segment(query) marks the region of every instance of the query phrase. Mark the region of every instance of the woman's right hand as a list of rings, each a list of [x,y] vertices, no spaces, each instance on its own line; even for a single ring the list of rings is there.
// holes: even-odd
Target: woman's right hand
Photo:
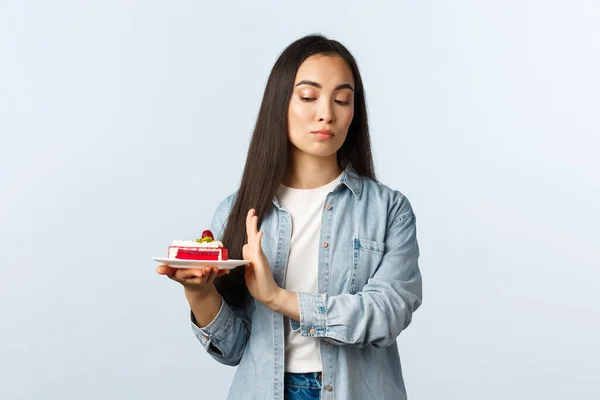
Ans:
[[[214,280],[218,277],[230,273],[229,269],[220,270],[217,266],[206,265],[201,268],[174,268],[164,264],[159,266],[158,266],[156,270],[158,274],[167,276],[171,279],[183,285],[186,291],[190,292],[199,293],[207,292],[212,289]]]

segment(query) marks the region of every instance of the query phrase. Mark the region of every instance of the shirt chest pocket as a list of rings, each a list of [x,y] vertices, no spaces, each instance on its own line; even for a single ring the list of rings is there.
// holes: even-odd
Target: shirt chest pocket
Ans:
[[[382,259],[384,254],[385,244],[383,243],[360,238],[355,238],[353,241],[353,261],[350,279],[349,291],[352,295],[361,291],[368,281],[373,275]]]

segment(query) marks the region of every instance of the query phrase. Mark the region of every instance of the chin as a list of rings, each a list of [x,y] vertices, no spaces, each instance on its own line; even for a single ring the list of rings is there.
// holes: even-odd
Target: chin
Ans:
[[[329,148],[312,149],[300,150],[305,153],[315,157],[330,157],[336,154],[339,149],[338,147],[327,147]]]
[[[330,157],[336,154],[341,147],[343,143],[321,142],[310,142],[308,143],[303,143],[299,146],[293,143],[292,144],[296,151],[312,156],[317,157]]]

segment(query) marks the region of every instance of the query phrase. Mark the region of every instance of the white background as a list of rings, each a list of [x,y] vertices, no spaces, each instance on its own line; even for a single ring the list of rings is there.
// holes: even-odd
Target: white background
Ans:
[[[377,173],[381,181],[409,197],[417,215],[425,300],[399,342],[409,399],[595,399],[600,398],[599,229],[600,39],[600,4],[595,1],[490,0],[369,2],[333,1],[276,2],[122,1],[0,1],[0,6],[0,277],[0,399],[142,399],[225,398],[234,370],[208,357],[190,330],[187,305],[180,286],[155,272],[154,256],[164,256],[170,240],[193,238],[207,228],[217,204],[238,186],[250,136],[270,68],[283,48],[306,33],[321,32],[344,43],[358,59],[366,88]]]

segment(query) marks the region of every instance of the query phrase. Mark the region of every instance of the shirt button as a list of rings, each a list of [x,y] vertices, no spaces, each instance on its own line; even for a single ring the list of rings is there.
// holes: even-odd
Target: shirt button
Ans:
[[[323,242],[322,246],[325,248],[327,248],[329,244],[328,243],[326,240],[325,242]]]
[[[330,385],[326,385],[325,387],[326,391],[332,391],[332,386]]]
[[[316,333],[315,329],[312,329],[312,327],[309,331],[309,332],[311,335],[315,335]]]
[[[332,207],[329,203],[326,207],[327,210],[331,210],[332,208]]]

